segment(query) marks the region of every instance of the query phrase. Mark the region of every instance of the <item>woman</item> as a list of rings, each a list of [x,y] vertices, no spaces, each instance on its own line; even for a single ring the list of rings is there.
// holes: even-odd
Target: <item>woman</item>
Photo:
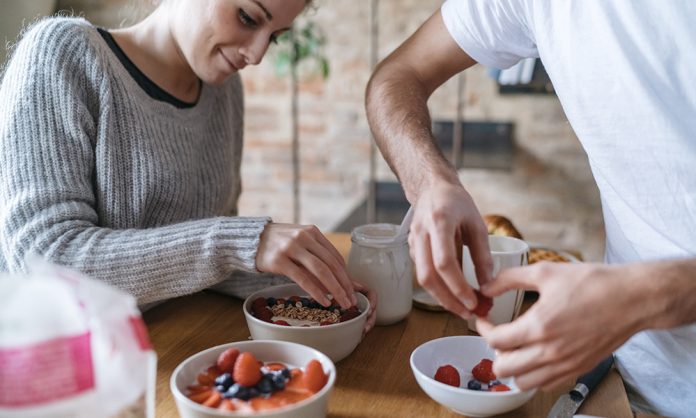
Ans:
[[[133,294],[141,305],[195,292],[216,285],[241,296],[284,279],[245,273],[264,272],[288,276],[322,304],[329,304],[326,294],[330,292],[344,308],[355,303],[354,288],[359,286],[348,278],[342,257],[316,227],[273,223],[268,217],[236,217],[236,205],[239,194],[243,122],[242,86],[237,72],[246,66],[258,64],[272,41],[289,28],[308,0],[165,0],[146,18],[136,26],[108,32],[77,18],[50,18],[37,23],[25,33],[4,73],[0,94],[0,270],[18,271],[25,268],[25,255],[36,252],[57,263],[71,266]]]

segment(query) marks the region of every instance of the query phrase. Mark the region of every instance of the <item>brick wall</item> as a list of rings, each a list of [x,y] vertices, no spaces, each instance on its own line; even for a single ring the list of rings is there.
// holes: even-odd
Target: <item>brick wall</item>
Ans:
[[[516,124],[516,139],[520,148],[511,172],[465,169],[460,171],[460,177],[477,202],[482,213],[499,213],[510,216],[528,240],[558,247],[581,249],[588,260],[601,260],[603,252],[603,225],[598,194],[586,157],[555,96],[500,96],[484,68],[478,66],[466,72],[465,118],[471,120],[511,121]],[[320,0],[316,11],[309,16],[323,28],[328,38],[326,52],[331,64],[330,78],[324,81],[316,77],[305,76],[301,85],[300,103],[302,222],[316,224],[327,231],[340,222],[365,195],[368,169],[369,133],[363,108],[364,88],[369,77],[369,1]],[[246,141],[243,170],[245,188],[240,203],[241,215],[268,214],[277,221],[286,222],[292,220],[290,108],[289,83],[275,75],[270,54],[260,66],[243,70],[246,92]],[[404,40],[441,4],[441,0],[381,0],[380,5],[380,56],[384,57]],[[60,8],[72,8],[97,24],[113,27],[131,19],[138,3],[126,0],[59,0]],[[434,118],[455,118],[455,81],[451,80],[433,96],[429,104]],[[387,166],[381,160],[378,172],[379,179],[394,178]]]

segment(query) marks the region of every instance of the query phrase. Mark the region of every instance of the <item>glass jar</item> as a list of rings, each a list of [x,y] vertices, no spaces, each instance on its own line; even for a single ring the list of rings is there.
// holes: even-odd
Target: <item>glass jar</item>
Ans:
[[[349,255],[347,268],[351,278],[360,282],[376,292],[378,299],[376,317],[376,325],[388,325],[399,321],[408,315],[412,307],[413,285],[413,269],[408,247],[407,236],[398,234],[399,225],[381,223],[364,225],[357,227],[352,231],[351,238],[352,243]]]

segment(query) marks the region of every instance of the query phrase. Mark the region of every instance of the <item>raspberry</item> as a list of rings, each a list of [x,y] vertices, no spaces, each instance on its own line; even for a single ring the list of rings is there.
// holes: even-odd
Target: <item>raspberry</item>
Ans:
[[[235,348],[229,348],[220,354],[217,360],[217,365],[220,370],[224,373],[232,373],[234,366],[236,360],[239,354],[239,350]]]
[[[489,359],[483,359],[472,369],[472,373],[475,379],[485,383],[487,383],[497,379],[496,375],[492,370],[492,366],[493,362]]]
[[[434,377],[434,379],[440,382],[451,386],[458,387],[460,386],[460,376],[458,371],[453,366],[448,364],[438,368]]]
[[[238,357],[233,370],[233,375],[234,381],[245,387],[252,387],[258,383],[262,376],[259,364],[256,358],[249,352],[242,352]]]
[[[477,317],[485,318],[488,314],[493,305],[493,299],[482,294],[479,290],[474,290],[477,297],[477,305],[473,312]]]
[[[492,392],[495,392],[510,391],[510,389],[507,385],[503,384],[498,384],[493,386],[492,386],[488,389]]]

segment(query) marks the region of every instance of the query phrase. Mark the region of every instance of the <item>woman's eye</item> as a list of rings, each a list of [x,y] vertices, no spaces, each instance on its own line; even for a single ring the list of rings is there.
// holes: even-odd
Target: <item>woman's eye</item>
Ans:
[[[239,9],[239,18],[242,23],[246,25],[251,27],[255,27],[257,26],[257,22],[248,15],[243,9]]]

